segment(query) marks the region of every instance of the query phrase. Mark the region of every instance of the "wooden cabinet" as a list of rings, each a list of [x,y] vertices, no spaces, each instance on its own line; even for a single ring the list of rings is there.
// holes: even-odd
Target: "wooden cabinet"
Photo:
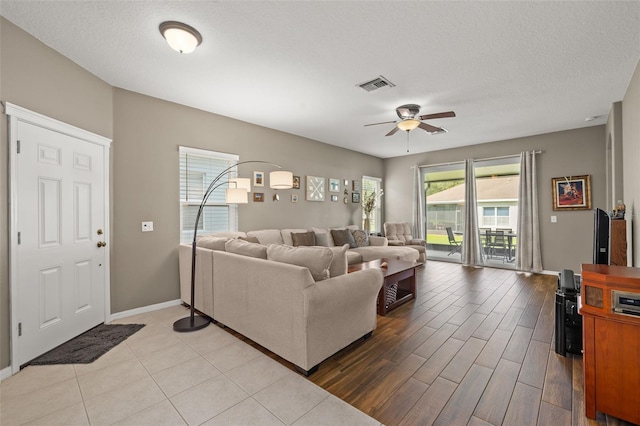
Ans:
[[[627,252],[626,229],[626,220],[611,220],[610,251],[610,264],[617,266],[627,266]]]
[[[640,316],[614,312],[613,308],[618,292],[640,298],[640,269],[620,266],[592,265],[582,264],[581,313],[583,317],[583,342],[585,413],[588,418],[596,419],[596,410],[640,425]]]

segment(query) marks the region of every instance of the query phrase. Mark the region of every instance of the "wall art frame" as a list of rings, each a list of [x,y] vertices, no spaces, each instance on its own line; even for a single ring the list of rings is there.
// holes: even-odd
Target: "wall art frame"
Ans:
[[[253,202],[264,202],[264,193],[258,192],[254,192],[253,195]]]
[[[253,176],[253,186],[260,187],[264,187],[264,178],[265,180],[264,172],[258,171],[254,171]]]
[[[581,175],[579,176],[569,176],[552,178],[553,211],[571,210],[591,210],[591,190],[590,175]]]
[[[329,181],[329,192],[339,192],[340,190],[340,180],[338,179],[330,178]]]
[[[352,203],[360,203],[360,193],[358,192],[353,192],[352,195]]]
[[[325,200],[325,178],[321,177],[313,176],[306,176],[306,201],[316,201],[321,202]]]

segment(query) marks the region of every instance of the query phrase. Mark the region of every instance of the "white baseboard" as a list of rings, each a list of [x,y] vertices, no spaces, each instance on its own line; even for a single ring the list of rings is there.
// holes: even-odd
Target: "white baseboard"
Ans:
[[[177,306],[183,304],[181,299],[174,300],[157,304],[151,305],[111,314],[107,322],[111,322],[111,321],[125,318],[162,309],[170,307]]]
[[[9,366],[1,370],[0,371],[0,381],[4,380],[12,376],[12,370],[11,366]]]

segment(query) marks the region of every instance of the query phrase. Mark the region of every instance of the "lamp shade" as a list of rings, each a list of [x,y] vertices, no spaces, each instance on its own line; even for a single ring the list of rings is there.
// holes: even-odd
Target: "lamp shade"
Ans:
[[[420,123],[420,121],[415,119],[407,119],[397,123],[397,127],[402,130],[406,131],[410,131],[418,127]]]
[[[248,204],[248,191],[244,188],[227,188],[225,192],[225,202],[228,204]]]
[[[280,171],[274,171],[270,172],[270,187],[273,189],[289,189],[293,187],[293,176],[292,172],[278,170]]]
[[[192,53],[198,45],[202,42],[202,37],[198,31],[189,25],[174,21],[168,21],[162,23],[159,28],[161,33],[171,48],[181,53]]]
[[[251,190],[251,179],[247,178],[231,178],[230,177],[229,182],[230,187],[234,187],[240,189],[244,189],[248,192],[252,191]]]

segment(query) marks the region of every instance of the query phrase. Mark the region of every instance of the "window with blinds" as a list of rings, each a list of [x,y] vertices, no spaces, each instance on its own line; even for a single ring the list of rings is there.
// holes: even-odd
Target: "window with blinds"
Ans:
[[[239,156],[211,151],[185,147],[179,147],[180,211],[181,242],[190,243],[193,239],[194,227],[198,210],[208,186],[219,174],[239,161]],[[202,213],[198,225],[198,236],[223,231],[237,231],[238,227],[237,220],[237,204],[226,205],[225,200],[225,190],[227,186],[228,177],[224,176],[220,181],[221,185],[210,194]]]
[[[374,209],[373,209],[369,218],[370,222],[370,232],[374,232],[378,233],[382,232],[381,213],[381,208],[382,200],[380,197],[380,193],[382,188],[381,183],[381,178],[365,176],[362,177],[362,194],[361,199],[363,203],[369,195],[375,193],[375,198],[376,200]],[[362,229],[364,229],[364,221],[366,217],[363,208],[362,217]]]

